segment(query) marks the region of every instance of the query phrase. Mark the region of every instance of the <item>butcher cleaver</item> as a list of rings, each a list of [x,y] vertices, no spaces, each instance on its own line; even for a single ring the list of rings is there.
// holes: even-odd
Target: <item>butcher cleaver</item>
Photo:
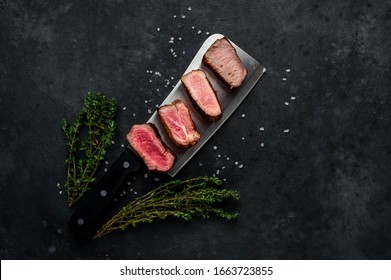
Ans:
[[[265,72],[266,70],[261,64],[245,52],[235,44],[231,42],[248,73],[240,88],[233,90],[229,90],[213,73],[213,72],[202,63],[203,56],[208,49],[216,40],[225,37],[220,34],[214,34],[207,38],[184,73],[185,74],[193,70],[200,69],[206,73],[212,85],[215,90],[222,109],[222,115],[221,119],[215,122],[211,122],[207,121],[195,111],[185,91],[183,84],[179,81],[161,105],[169,104],[177,99],[181,99],[185,102],[189,109],[193,120],[201,137],[199,141],[192,147],[186,149],[177,147],[171,140],[160,122],[156,110],[147,122],[152,123],[156,126],[163,141],[177,156],[176,162],[170,170],[166,173],[173,178],[214,134],[225,122],[238,107]],[[126,181],[132,176],[139,175],[146,172],[146,168],[143,162],[132,149],[129,145],[111,167],[102,179],[94,186],[93,190],[77,209],[72,216],[69,222],[70,229],[77,239],[87,239],[94,235],[99,226],[103,223],[102,214],[105,210],[109,208],[118,192]]]

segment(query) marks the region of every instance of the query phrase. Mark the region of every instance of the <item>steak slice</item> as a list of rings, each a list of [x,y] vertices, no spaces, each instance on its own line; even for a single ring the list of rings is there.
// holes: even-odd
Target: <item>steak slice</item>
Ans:
[[[203,61],[205,65],[212,69],[217,76],[231,88],[236,88],[240,86],[247,75],[247,71],[239,58],[235,49],[226,37],[224,37],[215,41],[203,56]]]
[[[200,138],[200,135],[197,131],[194,123],[191,117],[190,112],[188,108],[185,103],[181,100],[178,99],[170,104],[162,106],[158,109],[158,114],[161,121],[167,133],[172,140],[176,145],[180,147],[187,148],[197,143]]]
[[[210,121],[216,121],[220,119],[222,115],[221,107],[215,92],[211,84],[206,75],[203,71],[198,69],[199,70],[194,70],[182,76],[181,80],[185,87],[186,91],[194,106],[197,111],[205,118]]]
[[[175,161],[176,157],[174,153],[165,145],[161,139],[157,129],[154,124],[147,123],[145,124],[137,124],[133,125],[131,129],[128,133],[126,137],[130,145],[143,160],[147,167],[151,171],[165,172],[172,168]]]

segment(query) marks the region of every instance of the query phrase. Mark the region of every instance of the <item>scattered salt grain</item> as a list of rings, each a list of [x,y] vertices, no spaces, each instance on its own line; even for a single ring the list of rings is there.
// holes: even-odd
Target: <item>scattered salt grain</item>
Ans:
[[[115,143],[112,139],[111,144],[115,144]]]
[[[200,31],[199,29],[197,33],[198,35],[202,33],[201,29]]]
[[[238,163],[239,162],[235,161],[235,165],[238,165]]]
[[[156,182],[160,181],[160,179],[158,178],[154,178],[155,183]]]
[[[182,37],[178,37],[178,40],[181,41],[182,39]]]
[[[188,9],[190,11],[193,9],[189,6]]]
[[[231,159],[228,157],[225,159],[228,161]]]
[[[295,100],[297,98],[293,96],[292,95],[291,100]]]
[[[264,143],[261,143],[261,147],[264,147]]]
[[[228,180],[225,178],[222,180],[225,182]]]
[[[57,187],[60,187],[60,183],[57,183]]]
[[[221,158],[221,155],[219,154],[216,156],[219,158]]]
[[[173,18],[176,18],[178,16],[174,15]]]
[[[193,26],[190,28],[195,29],[195,27]]]
[[[240,139],[245,140],[245,138],[243,137]]]
[[[109,164],[108,161],[103,162],[107,165]]]
[[[124,147],[126,145],[122,144],[121,143],[121,147]]]
[[[211,33],[207,32],[206,31],[206,35],[209,35]]]
[[[137,191],[135,191],[134,194],[137,195]]]
[[[286,81],[288,79],[284,77],[283,79],[282,77],[282,81]]]
[[[148,173],[144,174],[144,178],[148,178],[148,174],[146,174]]]
[[[237,167],[241,169],[242,167],[243,169],[243,164],[241,164]]]
[[[265,130],[264,127],[260,127],[260,131],[264,131]]]
[[[60,196],[62,193],[62,191],[59,191]]]
[[[148,100],[145,100],[145,104],[149,103],[148,102]]]
[[[219,175],[220,174],[220,170],[217,170],[216,173],[216,175]]]
[[[285,102],[285,105],[288,106],[289,104],[289,102]]]
[[[245,114],[241,114],[243,115],[240,117],[245,118]]]
[[[288,74],[291,70],[292,69],[286,69],[286,71]]]
[[[160,27],[158,27],[157,29],[158,33],[160,31]]]
[[[159,89],[157,87],[156,91],[159,92]]]
[[[290,130],[289,129],[285,129],[284,132],[285,133],[289,133]]]
[[[198,165],[200,166],[200,167],[204,165],[200,162],[199,163]]]
[[[182,20],[183,19],[187,17],[184,15],[181,16]]]
[[[128,183],[127,181],[127,185],[131,185],[131,184],[130,180]]]
[[[224,170],[225,168],[225,166],[222,166],[221,169]]]
[[[121,109],[125,110],[128,108],[124,107]]]
[[[216,150],[217,150],[217,146],[214,146],[213,149]]]
[[[149,79],[149,82],[152,83],[152,79]]]
[[[133,113],[133,117],[137,116],[136,115],[136,113]]]
[[[105,167],[104,172],[107,172],[107,168],[106,169]]]
[[[148,113],[151,114],[152,112],[152,110],[150,109],[148,109]]]

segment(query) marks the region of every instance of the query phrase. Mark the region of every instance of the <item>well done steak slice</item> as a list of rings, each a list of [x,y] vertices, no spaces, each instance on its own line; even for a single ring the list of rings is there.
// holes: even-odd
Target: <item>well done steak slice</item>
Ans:
[[[169,136],[176,145],[180,147],[187,148],[197,143],[200,138],[200,135],[197,131],[189,110],[185,103],[181,100],[177,99],[170,104],[161,106],[158,110],[158,113],[160,120]]]
[[[193,104],[195,109],[205,118],[210,121],[216,121],[220,119],[222,115],[221,107],[216,94],[211,84],[206,75],[203,71],[198,69],[199,70],[194,70],[182,76],[181,79],[182,82],[185,87],[187,93]]]
[[[235,49],[226,37],[224,37],[215,41],[203,56],[203,60],[204,64],[213,70],[216,75],[232,89],[241,86],[244,80],[247,75],[247,71],[237,54]]]
[[[128,133],[126,137],[130,145],[143,160],[147,167],[151,171],[165,172],[172,168],[175,161],[176,157],[174,153],[165,145],[161,138],[157,129],[154,124],[147,123],[145,124],[137,124],[133,125],[131,129]]]

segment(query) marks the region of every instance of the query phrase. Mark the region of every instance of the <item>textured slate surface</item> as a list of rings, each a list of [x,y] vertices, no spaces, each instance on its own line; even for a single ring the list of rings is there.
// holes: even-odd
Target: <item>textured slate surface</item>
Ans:
[[[390,88],[391,6],[388,1],[323,1],[317,4],[309,1],[18,1],[0,0],[0,188],[0,255],[2,259],[312,259],[391,259],[390,144],[389,122],[391,113]],[[115,143],[108,153],[107,161],[111,164],[122,151],[126,133],[133,123],[144,121],[169,92],[207,36],[206,32],[224,34],[267,67],[267,72],[235,114],[178,176],[182,178],[219,173],[228,187],[240,190],[242,198],[234,207],[241,213],[238,221],[226,223],[220,220],[166,221],[112,234],[84,245],[77,244],[69,234],[67,222],[74,209],[67,209],[65,193],[56,185],[64,183],[66,150],[60,125],[63,118],[72,119],[81,106],[87,91],[99,91],[117,99],[120,107]],[[154,175],[150,174],[148,179],[141,178],[126,195],[126,200],[134,197],[134,191],[141,193],[154,184]],[[167,89],[165,79],[171,81]]]

